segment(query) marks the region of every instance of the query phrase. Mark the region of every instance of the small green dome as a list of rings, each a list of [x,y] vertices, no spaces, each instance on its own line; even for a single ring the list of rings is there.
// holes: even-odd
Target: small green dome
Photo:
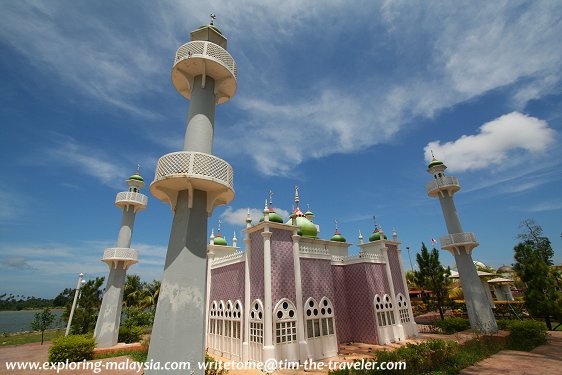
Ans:
[[[268,213],[269,221],[271,222],[282,223],[284,222],[282,217],[278,214],[275,212],[273,208],[269,208],[269,215]],[[258,222],[263,222],[264,220],[263,215]]]
[[[142,176],[139,175],[141,174],[136,173],[132,175],[128,178],[131,180],[135,180],[139,181],[144,182],[144,180]]]
[[[378,228],[370,235],[369,240],[369,242],[377,241],[381,239],[381,237],[379,229]],[[383,238],[386,239],[387,239],[386,233],[385,235],[383,232]]]
[[[428,168],[430,168],[437,165],[443,165],[443,162],[440,161],[434,158],[433,158],[429,165],[428,164]]]
[[[346,241],[345,237],[342,236],[338,230],[336,230],[335,234],[332,236],[331,241],[343,242],[347,242]]]
[[[220,233],[214,238],[213,243],[214,245],[225,246],[227,246],[227,242],[226,239],[221,236]]]
[[[316,226],[301,213],[298,215],[297,213],[296,223],[299,228],[297,234],[304,237],[313,238],[317,238],[318,231]],[[289,219],[286,224],[292,224],[292,219]]]

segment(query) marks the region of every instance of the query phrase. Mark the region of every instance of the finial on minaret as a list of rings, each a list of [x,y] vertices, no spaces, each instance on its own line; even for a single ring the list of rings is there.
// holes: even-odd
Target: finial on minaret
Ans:
[[[432,159],[436,159],[435,158],[433,150],[430,150],[432,158]]]
[[[220,235],[222,221],[219,218],[218,222],[217,237],[221,237],[221,233]]]
[[[233,245],[231,246],[235,247],[237,246],[237,242],[236,231],[234,231],[233,236],[232,243]]]
[[[397,232],[395,228],[393,228],[392,231],[392,237],[393,241],[397,241],[398,237],[398,236]]]
[[[211,19],[210,24],[212,27],[214,24],[214,20],[216,19],[216,15],[213,13],[211,13],[210,16]]]
[[[295,187],[295,196],[294,200],[296,207],[297,210],[299,207],[300,200],[298,192],[299,188],[296,184]]]
[[[337,219],[334,220],[336,232],[338,229],[338,223]]]
[[[214,229],[213,227],[211,232],[210,239],[210,244],[213,245],[214,243],[214,237],[215,239],[214,233]]]
[[[375,230],[379,229],[378,228],[378,226],[376,220],[376,216],[374,215],[372,216]]]
[[[269,222],[269,213],[270,211],[268,207],[268,203],[267,199],[265,199],[265,203],[263,212],[264,214],[264,220],[265,222]]]
[[[271,189],[269,191],[269,206],[272,207],[272,199],[273,193]]]
[[[360,229],[359,231],[359,236],[358,234],[359,243],[362,244],[364,243],[363,238],[363,236]]]

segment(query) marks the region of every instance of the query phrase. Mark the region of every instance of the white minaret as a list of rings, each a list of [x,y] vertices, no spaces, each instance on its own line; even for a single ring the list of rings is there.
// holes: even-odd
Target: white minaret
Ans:
[[[497,332],[497,324],[486,293],[480,280],[473,262],[471,254],[472,250],[479,245],[473,233],[463,231],[455,206],[453,196],[461,188],[457,177],[445,176],[445,164],[433,158],[426,171],[433,176],[433,180],[426,185],[429,196],[439,198],[449,235],[440,238],[442,248],[451,252],[455,258],[456,263],[462,287],[468,314],[472,329],[481,332]]]
[[[157,362],[188,362],[192,363],[191,374],[204,374],[196,365],[204,362],[204,354],[207,241],[207,220],[216,206],[229,203],[234,198],[233,169],[228,163],[212,154],[214,127],[215,105],[227,102],[234,96],[236,89],[236,63],[227,50],[227,40],[211,21],[210,25],[203,26],[191,32],[191,41],[183,45],[177,50],[172,71],[172,81],[178,92],[190,101],[183,151],[175,152],[165,155],[159,159],[154,180],[150,187],[151,193],[159,199],[171,205],[174,215],[160,292],[147,360]],[[185,370],[169,371],[147,370],[144,374],[169,373],[185,374]]]
[[[121,314],[123,295],[123,289],[125,284],[126,272],[129,266],[138,263],[138,251],[130,248],[135,217],[137,212],[146,208],[148,197],[138,192],[144,185],[144,181],[138,171],[127,180],[129,187],[128,191],[118,193],[114,204],[122,210],[122,219],[116,247],[105,249],[102,261],[109,265],[109,274],[94,333],[96,340],[96,346],[102,348],[117,345]]]

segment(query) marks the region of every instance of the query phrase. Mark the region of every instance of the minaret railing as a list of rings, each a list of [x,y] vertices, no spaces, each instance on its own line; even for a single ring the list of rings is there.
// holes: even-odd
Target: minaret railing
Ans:
[[[426,189],[428,193],[431,193],[442,188],[457,187],[460,189],[460,185],[457,177],[451,176],[444,176],[433,180],[426,184]]]

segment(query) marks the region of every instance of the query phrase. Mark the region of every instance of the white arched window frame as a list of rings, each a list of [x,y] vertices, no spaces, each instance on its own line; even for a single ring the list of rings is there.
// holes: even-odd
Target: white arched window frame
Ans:
[[[411,319],[409,311],[408,301],[401,292],[396,297],[397,305],[399,312],[400,320],[401,324],[410,323]]]
[[[217,330],[216,334],[221,336],[224,335],[224,325],[225,309],[225,305],[224,301],[221,300],[219,303],[218,308]]]
[[[388,294],[384,294],[382,297],[377,294],[374,299],[375,312],[376,316],[377,323],[379,327],[384,327],[397,324],[396,323],[394,315],[393,306],[392,300]]]
[[[312,297],[306,301],[304,308],[304,317],[306,321],[306,328],[307,338],[333,335],[335,334],[334,323],[334,310],[333,305],[329,299],[324,296],[319,303]]]
[[[263,310],[263,306],[262,302],[258,299],[257,299],[252,302],[250,313],[250,342],[259,344],[263,344],[263,317],[264,315]]]
[[[277,303],[274,310],[275,328],[275,344],[288,344],[297,342],[296,323],[297,325],[296,306],[289,300],[285,298]]]

